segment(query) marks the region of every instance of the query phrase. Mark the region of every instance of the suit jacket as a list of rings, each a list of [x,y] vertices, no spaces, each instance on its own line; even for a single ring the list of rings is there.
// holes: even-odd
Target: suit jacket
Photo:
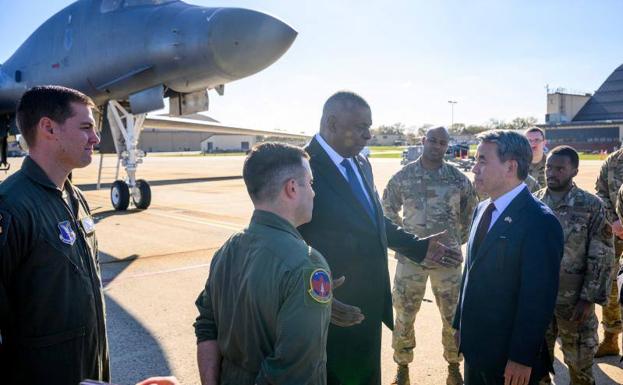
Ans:
[[[393,329],[393,317],[387,254],[387,246],[416,261],[422,261],[427,251],[428,241],[422,240],[404,231],[384,216],[373,181],[372,170],[368,161],[362,157],[356,157],[357,167],[374,206],[375,216],[373,220],[353,193],[348,183],[319,143],[314,138],[305,149],[309,153],[314,182],[315,198],[311,223],[300,226],[299,230],[306,242],[321,253],[328,262],[334,278],[346,277],[345,284],[335,289],[334,296],[341,301],[361,308],[365,318],[362,324],[346,328],[330,326],[327,347],[327,371],[329,384],[347,383],[352,384],[380,384],[380,356],[381,322]]]
[[[366,188],[375,208],[376,217],[374,222],[351,191],[349,184],[317,141],[313,139],[305,149],[310,156],[310,163],[313,175],[315,196],[312,221],[298,228],[308,244],[323,254],[330,266],[333,277],[337,278],[343,275],[347,278],[344,285],[336,290],[335,297],[344,302],[364,308],[372,308],[382,316],[382,320],[389,328],[393,328],[393,317],[389,276],[387,264],[387,247],[391,248],[417,262],[421,262],[425,255],[428,247],[428,242],[408,233],[384,216],[373,178],[371,166],[365,157],[357,156],[355,159]]]
[[[473,241],[478,223],[489,201],[482,202],[475,211],[467,251],[468,255],[464,270],[460,296],[455,315],[453,327],[460,330],[460,349],[471,368],[482,370],[503,371],[508,359],[534,368],[543,364],[548,355],[544,337],[547,328],[552,318],[557,295],[560,264],[564,249],[564,237],[560,223],[548,207],[531,195],[527,189],[523,189],[498,218],[485,237],[476,253],[473,248]]]

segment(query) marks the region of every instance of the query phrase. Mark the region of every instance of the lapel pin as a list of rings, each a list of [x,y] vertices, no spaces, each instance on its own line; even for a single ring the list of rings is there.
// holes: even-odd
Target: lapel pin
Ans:
[[[508,224],[512,223],[512,218],[509,216],[508,216],[504,218],[504,221],[510,223]]]

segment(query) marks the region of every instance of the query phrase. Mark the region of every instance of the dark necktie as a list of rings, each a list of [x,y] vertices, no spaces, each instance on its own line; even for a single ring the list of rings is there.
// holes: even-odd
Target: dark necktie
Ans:
[[[375,212],[367,198],[362,186],[358,179],[349,159],[345,159],[340,163],[346,170],[347,179],[351,189],[357,199],[365,209],[368,214],[376,225]]]
[[[491,223],[492,218],[492,214],[496,207],[492,201],[487,207],[480,219],[476,232],[474,239],[474,243],[472,256],[475,257],[477,254],[478,250],[488,231]]]

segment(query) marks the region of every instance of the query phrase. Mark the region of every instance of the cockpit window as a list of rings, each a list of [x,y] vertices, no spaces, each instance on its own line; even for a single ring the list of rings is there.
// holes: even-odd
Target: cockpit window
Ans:
[[[123,0],[102,0],[101,6],[100,7],[100,11],[101,13],[105,13],[113,11],[119,8]]]
[[[173,2],[179,0],[116,0],[102,0],[100,10],[102,13],[106,13],[114,11],[120,8],[123,3],[123,7],[130,7],[148,5],[159,5]]]
[[[129,7],[145,5],[158,5],[172,2],[177,0],[125,0],[124,5],[124,7]]]

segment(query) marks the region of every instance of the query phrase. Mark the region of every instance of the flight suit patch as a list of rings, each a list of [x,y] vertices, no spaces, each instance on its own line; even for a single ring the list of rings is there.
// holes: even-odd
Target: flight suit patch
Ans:
[[[95,224],[93,218],[90,216],[86,216],[88,217],[85,217],[80,220],[82,228],[86,234],[87,235],[91,235],[95,230]]]
[[[72,229],[70,221],[63,221],[58,223],[59,233],[59,237],[62,242],[69,245],[73,245],[75,243],[76,239],[76,235],[73,229]]]
[[[329,274],[326,270],[322,269],[316,269],[311,273],[309,281],[310,285],[308,292],[312,299],[313,299],[317,302],[325,304],[331,301],[332,297],[331,279]]]

